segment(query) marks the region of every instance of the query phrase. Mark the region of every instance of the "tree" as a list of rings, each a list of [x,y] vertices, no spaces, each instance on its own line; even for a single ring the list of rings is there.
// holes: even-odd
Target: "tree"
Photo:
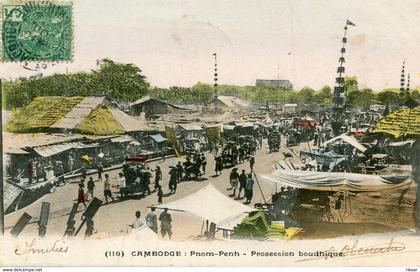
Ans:
[[[331,104],[332,102],[332,91],[330,87],[328,86],[323,86],[315,95],[315,102],[320,104],[327,105]]]
[[[38,76],[26,78],[21,78],[11,82],[4,82],[4,95],[7,108],[15,108],[24,106],[30,103],[36,96],[87,96],[103,94],[109,94],[114,98],[121,101],[132,101],[142,97],[148,92],[149,84],[141,73],[141,69],[132,64],[123,64],[117,63],[109,59],[104,59],[98,70],[90,73],[81,72],[70,74],[55,74],[47,76]]]
[[[347,76],[344,78],[344,82],[345,94],[346,96],[353,92],[355,92],[359,90],[358,85],[358,80],[356,76]]]
[[[306,86],[300,90],[298,94],[299,100],[300,102],[309,103],[313,103],[314,101],[315,95],[315,91],[311,88]]]
[[[357,104],[362,107],[366,110],[369,109],[370,106],[375,103],[376,97],[374,92],[373,94],[373,90],[369,88],[365,88],[361,90],[360,91],[360,95],[357,100],[358,103]]]
[[[141,74],[141,69],[133,64],[124,64],[115,62],[109,59],[103,59],[99,69],[93,73],[92,82],[93,91],[97,94],[108,94],[117,100],[126,101],[133,101],[142,97],[148,92],[150,86],[145,76]]]
[[[384,105],[388,105],[387,106],[394,104],[399,104],[400,100],[399,94],[395,91],[391,90],[385,90],[379,93],[378,94],[378,101]]]

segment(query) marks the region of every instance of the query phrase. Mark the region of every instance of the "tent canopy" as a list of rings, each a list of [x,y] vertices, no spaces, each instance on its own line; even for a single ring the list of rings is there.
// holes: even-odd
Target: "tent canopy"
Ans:
[[[327,144],[333,143],[339,141],[343,141],[351,145],[355,148],[363,153],[368,149],[361,144],[352,136],[346,135],[347,134],[342,134],[329,140],[325,142],[320,146],[323,147],[329,145]]]
[[[222,194],[211,183],[196,192],[178,200],[161,205],[161,207],[165,208],[183,210],[198,216],[206,220],[208,220],[223,228],[233,228],[236,224],[240,223],[241,219],[248,215],[247,213],[255,210],[255,209],[239,203]]]
[[[404,137],[415,138],[420,136],[420,106],[412,109],[406,107],[402,107],[392,112],[385,117],[380,120],[371,130],[372,133],[385,133],[391,135],[396,138]]]
[[[117,137],[111,138],[111,142],[114,143],[120,143],[131,142],[135,140],[130,136],[128,135],[121,135],[123,136],[119,136]]]
[[[147,136],[149,137],[154,141],[157,143],[162,143],[166,141],[167,139],[161,135],[159,134],[155,134],[157,135],[151,135]]]
[[[305,189],[321,191],[348,191],[363,192],[387,190],[408,186],[412,181],[407,174],[381,176],[379,175],[370,175],[354,173],[334,172],[293,171],[280,170],[275,170],[271,175],[262,175],[261,177],[264,181],[282,186],[288,186]]]
[[[334,167],[343,161],[344,161],[348,158],[344,155],[341,155],[334,152],[335,151],[324,152],[326,153],[321,153],[318,151],[311,151],[313,152],[307,151],[302,151],[299,153],[303,156],[306,156],[314,159],[320,164],[329,166],[330,169]]]

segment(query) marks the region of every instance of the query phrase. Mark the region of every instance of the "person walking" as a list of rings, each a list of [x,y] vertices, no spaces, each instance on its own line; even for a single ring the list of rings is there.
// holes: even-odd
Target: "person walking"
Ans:
[[[206,172],[206,169],[207,161],[205,156],[203,152],[201,155],[201,163],[203,174],[207,173]]]
[[[242,169],[242,173],[239,176],[239,186],[238,199],[241,199],[245,197],[246,191],[246,184],[247,176],[245,172],[245,169]],[[243,189],[244,193],[244,196],[241,198],[240,196]]]
[[[157,189],[158,203],[158,204],[162,204],[163,192],[161,185],[159,185]]]
[[[161,232],[163,239],[167,234],[169,237],[169,239],[171,239],[172,233],[172,228],[171,221],[172,223],[171,214],[168,213],[168,208],[165,208],[163,212],[161,213],[159,217],[159,221],[161,221]]]
[[[155,176],[154,191],[156,191],[160,185],[160,181],[162,180],[162,172],[160,166],[156,166],[155,171],[154,169],[155,173]]]
[[[149,195],[151,194],[150,187],[149,188],[150,182],[151,174],[148,170],[150,169],[148,168],[142,171],[143,188],[143,192],[144,196]]]
[[[97,170],[98,172],[98,180],[102,181],[102,175],[104,171],[104,170],[103,166],[101,162],[98,162]]]
[[[172,167],[170,171],[169,172],[170,177],[169,184],[170,193],[175,194],[177,189],[177,172],[176,168]]]
[[[245,204],[250,204],[251,201],[253,196],[253,188],[254,182],[252,177],[252,173],[251,173],[249,174],[248,174],[246,182],[245,193],[246,200]]]
[[[177,181],[180,182],[183,180],[184,167],[183,166],[179,160],[176,166],[177,174]]]
[[[27,166],[28,178],[28,184],[31,184],[32,183],[33,173],[33,164],[31,159],[30,159]]]
[[[127,188],[126,179],[123,173],[121,171],[119,174],[120,183],[119,187],[120,197],[122,199],[126,199],[128,196]]]
[[[83,187],[80,183],[79,185],[78,194],[78,204],[82,203],[84,206],[86,210],[86,202],[85,204],[86,198]]]
[[[87,175],[87,171],[85,166],[82,166],[81,171],[81,178],[84,180],[82,181],[86,180]]]
[[[65,184],[64,169],[63,165],[61,161],[57,161],[56,164],[56,171],[55,171],[57,175],[58,181],[58,185],[60,186],[61,184]]]
[[[222,175],[221,174],[221,173],[223,166],[222,157],[219,155],[215,157],[215,170],[216,176]]]
[[[113,203],[114,201],[114,197],[112,195],[111,188],[111,184],[108,173],[107,175],[106,173],[105,175],[104,190],[104,194],[106,202],[107,205],[108,203],[108,198],[109,196],[112,200]]]
[[[74,172],[73,171],[74,165],[74,161],[71,151],[68,156],[68,161],[67,159],[68,164],[68,168],[70,173]]]
[[[95,185],[94,181],[92,177],[89,177],[88,184],[87,182],[88,196],[90,193],[92,200],[94,197],[94,193],[93,193],[95,186]]]
[[[236,191],[238,186],[239,180],[239,174],[237,172],[237,168],[233,168],[230,174],[230,182],[231,188],[233,191],[233,193],[229,196],[235,197],[236,195]]]
[[[156,207],[151,207],[151,211],[146,215],[146,223],[148,227],[156,233],[158,232],[157,215],[155,213]]]
[[[255,164],[255,158],[256,157],[252,156],[251,157],[249,160],[250,168],[251,172],[253,172],[253,168]]]

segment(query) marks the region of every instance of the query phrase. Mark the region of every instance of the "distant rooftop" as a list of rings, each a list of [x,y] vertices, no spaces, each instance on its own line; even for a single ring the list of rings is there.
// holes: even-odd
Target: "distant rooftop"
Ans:
[[[289,89],[293,89],[293,85],[289,80],[279,79],[257,79],[256,82],[256,86],[264,86],[277,87],[281,87]]]

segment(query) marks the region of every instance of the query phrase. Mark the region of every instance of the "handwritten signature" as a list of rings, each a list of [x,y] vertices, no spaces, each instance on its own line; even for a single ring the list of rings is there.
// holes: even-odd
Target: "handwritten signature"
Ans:
[[[308,258],[298,260],[297,262],[318,260],[319,259],[347,258],[358,258],[362,257],[371,256],[391,254],[400,254],[407,249],[404,243],[396,241],[392,237],[388,242],[380,244],[373,245],[361,246],[359,240],[355,240],[351,245],[347,244],[340,250],[333,247],[327,250],[321,251]]]
[[[20,256],[24,255],[26,260],[27,258],[28,260],[28,256],[32,254],[33,255],[43,255],[51,253],[68,253],[70,247],[66,244],[66,240],[62,239],[56,240],[51,244],[46,246],[39,246],[38,243],[39,240],[34,238],[31,242],[25,242],[25,248],[23,249],[15,249],[14,253]]]

